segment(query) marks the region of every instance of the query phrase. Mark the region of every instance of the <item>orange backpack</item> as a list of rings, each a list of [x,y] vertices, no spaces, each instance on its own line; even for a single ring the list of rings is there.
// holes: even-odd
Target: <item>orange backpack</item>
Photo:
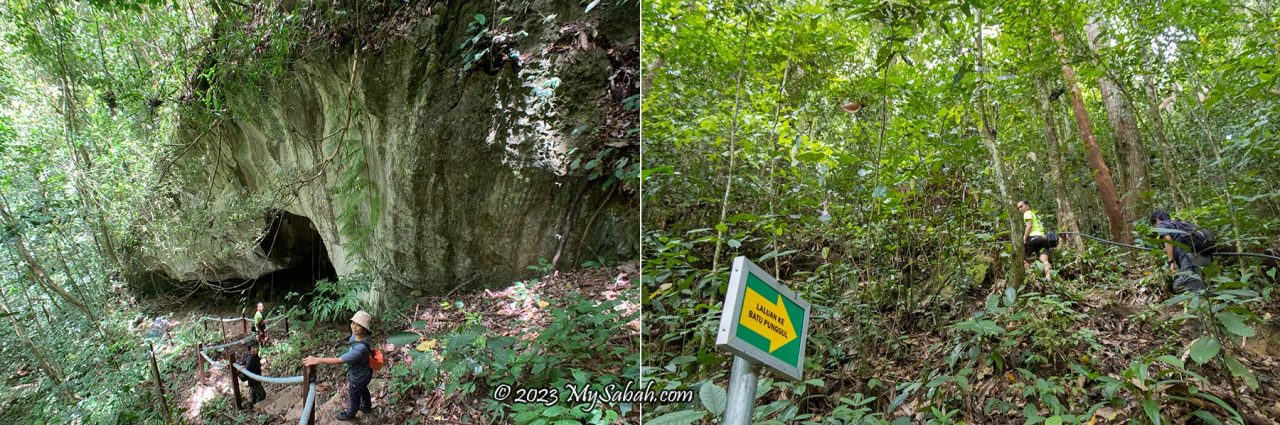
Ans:
[[[381,350],[373,349],[367,342],[359,342],[367,347],[370,353],[368,360],[368,364],[372,371],[376,372],[380,370],[384,363],[384,356]]]

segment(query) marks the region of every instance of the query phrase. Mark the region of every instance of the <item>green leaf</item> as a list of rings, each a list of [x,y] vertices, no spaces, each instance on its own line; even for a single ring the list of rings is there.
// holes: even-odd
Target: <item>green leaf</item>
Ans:
[[[684,410],[671,413],[649,420],[644,421],[648,425],[689,425],[703,418],[706,413],[698,410]]]
[[[674,166],[661,166],[663,167],[648,168],[641,171],[639,178],[643,180],[647,178],[651,175],[658,174],[674,175]]]
[[[1215,416],[1213,414],[1203,410],[1195,410],[1192,414],[1207,423],[1211,425],[1222,425],[1223,423]]]
[[[563,406],[555,405],[557,406],[552,406],[543,411],[542,416],[547,417],[556,417],[567,409]]]
[[[1190,347],[1190,355],[1192,359],[1201,364],[1206,362],[1218,354],[1222,346],[1215,337],[1202,337],[1193,342]]]
[[[1184,369],[1185,367],[1184,362],[1176,357],[1169,355],[1162,355],[1155,359],[1176,367],[1180,369]]]
[[[1216,316],[1226,329],[1233,334],[1245,337],[1251,337],[1255,335],[1255,333],[1253,329],[1244,323],[1245,318],[1234,313],[1226,312],[1222,312]]]
[[[1258,387],[1257,379],[1251,371],[1232,356],[1224,356],[1224,358],[1226,363],[1233,376],[1243,379],[1250,388],[1256,390]]]
[[[1054,417],[1050,417],[1045,420],[1044,425],[1062,425],[1063,421],[1063,420],[1061,416],[1052,416]]]
[[[999,326],[996,322],[989,320],[974,321],[970,320],[953,325],[953,328],[960,330],[967,330],[972,331],[981,335],[1000,335],[1005,333],[1005,329]]]
[[[1147,399],[1142,401],[1141,405],[1148,418],[1156,425],[1161,425],[1161,417],[1157,403],[1153,400]]]
[[[474,17],[475,21],[481,25],[486,25],[487,21],[486,17],[482,14],[476,14]]]
[[[1217,396],[1205,392],[1201,392],[1196,395],[1199,397],[1213,402],[1224,410],[1232,415],[1235,423],[1244,423],[1243,418],[1241,418],[1239,414],[1233,407]]]
[[[727,404],[727,395],[726,390],[713,383],[708,381],[702,385],[699,393],[699,397],[704,407],[715,416],[719,416],[723,414]]]
[[[776,257],[780,257],[792,254],[797,252],[797,250],[789,250],[781,252],[777,251],[772,251],[762,256],[757,262],[763,263],[763,262]]]
[[[536,411],[526,411],[518,414],[514,416],[514,421],[518,423],[528,423],[535,418],[539,417],[540,412]]]
[[[411,344],[421,338],[421,335],[413,332],[400,332],[386,337],[386,342],[395,345],[406,345]]]

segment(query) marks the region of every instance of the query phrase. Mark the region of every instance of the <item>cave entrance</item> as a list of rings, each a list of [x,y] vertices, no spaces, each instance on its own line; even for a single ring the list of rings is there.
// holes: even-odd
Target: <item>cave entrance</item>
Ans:
[[[323,239],[309,218],[284,211],[277,211],[271,217],[266,229],[266,234],[258,244],[268,257],[286,268],[258,277],[253,291],[269,299],[282,300],[290,291],[305,295],[313,292],[317,280],[336,280],[337,275],[326,248]]]

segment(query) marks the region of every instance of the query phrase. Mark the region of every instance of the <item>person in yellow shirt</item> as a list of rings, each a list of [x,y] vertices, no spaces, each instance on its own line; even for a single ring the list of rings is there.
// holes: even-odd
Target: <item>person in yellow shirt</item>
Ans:
[[[1025,257],[1029,259],[1038,254],[1040,260],[1044,265],[1044,273],[1045,279],[1050,279],[1051,269],[1049,260],[1050,244],[1046,236],[1043,224],[1037,214],[1031,210],[1026,200],[1019,200],[1016,207],[1022,212],[1025,225],[1023,240]]]

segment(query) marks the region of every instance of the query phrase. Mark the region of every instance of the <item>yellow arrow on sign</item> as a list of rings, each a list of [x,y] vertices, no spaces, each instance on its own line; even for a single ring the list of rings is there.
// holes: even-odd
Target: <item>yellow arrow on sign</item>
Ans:
[[[797,338],[787,310],[780,294],[778,295],[776,303],[772,303],[753,289],[748,286],[744,298],[744,303],[740,319],[740,324],[768,339],[770,343],[769,352],[771,353]]]

